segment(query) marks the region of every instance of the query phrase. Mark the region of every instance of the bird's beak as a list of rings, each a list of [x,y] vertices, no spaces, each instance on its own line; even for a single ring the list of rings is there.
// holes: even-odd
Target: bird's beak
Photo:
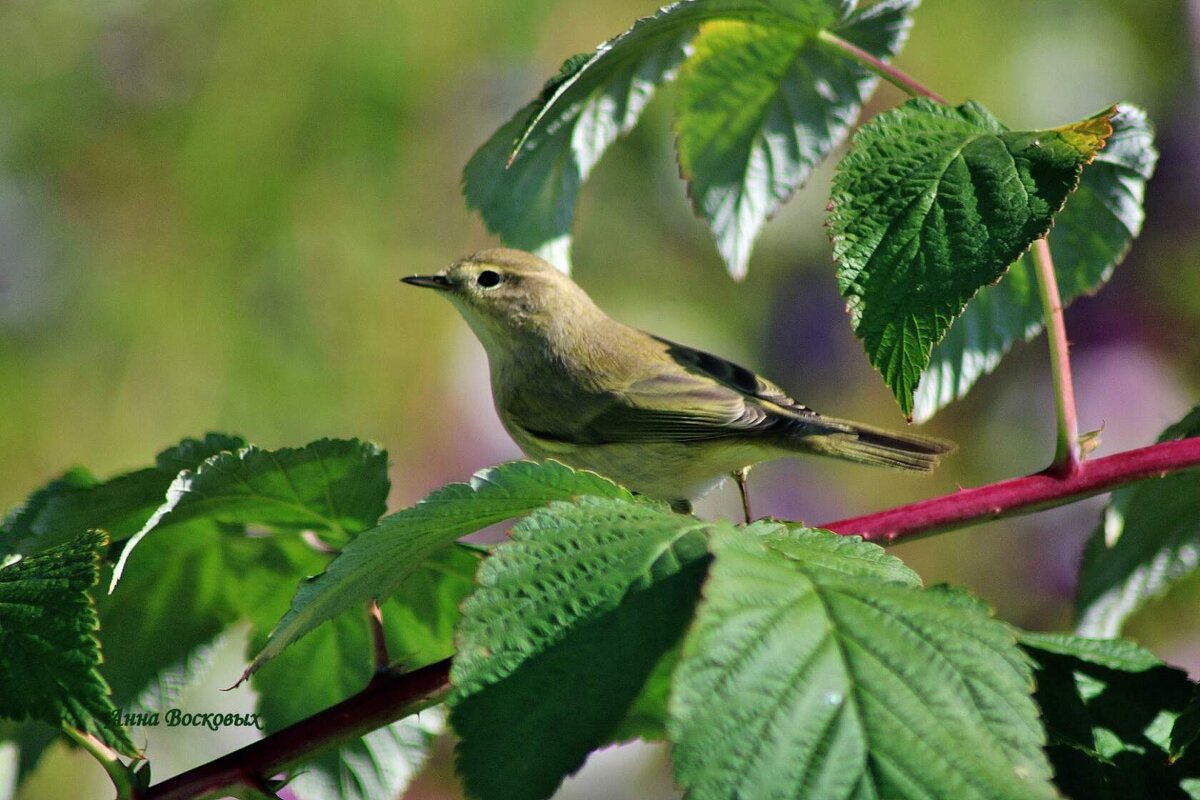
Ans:
[[[421,287],[444,290],[452,288],[452,284],[448,278],[442,274],[435,274],[426,276],[416,275],[402,278],[401,280],[408,284]]]

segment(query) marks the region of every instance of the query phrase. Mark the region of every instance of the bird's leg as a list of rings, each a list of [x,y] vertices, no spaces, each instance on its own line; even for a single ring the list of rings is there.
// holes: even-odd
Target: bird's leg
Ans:
[[[748,494],[747,477],[750,470],[750,466],[747,466],[731,474],[737,484],[741,498],[745,521],[748,525],[752,520],[752,514]]]
[[[681,498],[670,501],[670,506],[673,512],[683,514],[691,514],[693,510],[690,500],[684,498]]]

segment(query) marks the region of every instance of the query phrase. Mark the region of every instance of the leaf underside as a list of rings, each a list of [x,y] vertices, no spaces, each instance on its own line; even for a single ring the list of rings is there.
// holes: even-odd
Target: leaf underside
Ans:
[[[746,275],[751,249],[765,223],[807,179],[814,167],[842,142],[879,79],[863,67],[818,37],[822,30],[850,42],[886,62],[901,49],[909,28],[909,16],[915,1],[879,3],[844,17],[842,3],[811,3],[815,11],[805,26],[723,20],[703,24],[679,76],[679,105],[675,122],[680,170],[696,213],[708,224],[731,274],[737,279]]]
[[[1200,471],[1189,470],[1115,489],[1103,513],[1102,520],[1085,547],[1077,591],[1077,632],[1084,636],[1110,637],[1118,635],[1125,622],[1149,600],[1164,593],[1175,583],[1193,573],[1200,564]],[[1177,423],[1167,428],[1159,438],[1160,442],[1200,435],[1200,406],[1196,406]]]
[[[508,245],[535,251],[565,270],[569,269],[570,230],[579,188],[610,143],[633,127],[658,86],[682,72],[677,124],[679,161],[694,208],[708,224],[732,275],[744,276],[752,245],[764,223],[807,177],[811,170],[842,140],[877,81],[867,70],[817,37],[823,32],[836,35],[887,61],[902,47],[917,0],[885,0],[858,11],[846,0],[810,0],[784,3],[766,0],[682,0],[636,22],[629,30],[599,46],[593,55],[571,57],[535,100],[523,107],[474,154],[464,169],[462,187],[468,206],[479,211],[488,227]]]

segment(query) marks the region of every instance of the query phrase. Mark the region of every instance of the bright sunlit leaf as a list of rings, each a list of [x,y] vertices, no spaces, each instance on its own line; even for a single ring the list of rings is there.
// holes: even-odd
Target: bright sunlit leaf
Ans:
[[[890,0],[850,14],[842,2],[807,2],[810,15],[803,23],[720,21],[705,23],[692,43],[692,52],[679,74],[680,97],[676,123],[679,162],[694,209],[708,224],[732,276],[744,277],[754,241],[769,218],[806,181],[810,173],[846,135],[878,79],[864,67],[819,37],[824,30],[887,61],[902,48],[916,0]]]
[[[563,269],[569,269],[570,232],[579,188],[611,142],[634,126],[658,85],[672,80],[686,61],[678,120],[680,162],[695,208],[710,226],[732,275],[743,276],[754,239],[766,220],[843,137],[877,80],[847,55],[817,37],[823,32],[841,37],[886,60],[901,47],[916,0],[883,0],[856,12],[853,0],[680,0],[635,23],[629,30],[600,45],[593,54],[571,56],[534,101],[523,107],[475,153],[463,171],[463,196],[505,244],[537,252]]]

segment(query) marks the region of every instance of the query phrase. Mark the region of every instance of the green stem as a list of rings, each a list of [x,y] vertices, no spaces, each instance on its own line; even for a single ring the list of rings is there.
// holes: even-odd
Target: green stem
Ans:
[[[948,105],[947,100],[899,69],[887,63],[863,49],[825,30],[818,32],[818,39],[840,50],[870,70],[912,96],[922,96],[944,105]]]
[[[1062,476],[1071,476],[1079,470],[1080,462],[1078,426],[1069,357],[1069,349],[1063,316],[1063,309],[1048,241],[1044,236],[1033,245],[1032,253],[1045,320],[1050,351],[1050,360],[1054,389],[1058,431],[1055,458],[1048,472]]]
[[[94,757],[106,771],[115,787],[118,800],[137,800],[142,796],[134,777],[129,767],[122,761],[117,753],[93,735],[74,728],[64,723],[62,729],[65,735]]]

